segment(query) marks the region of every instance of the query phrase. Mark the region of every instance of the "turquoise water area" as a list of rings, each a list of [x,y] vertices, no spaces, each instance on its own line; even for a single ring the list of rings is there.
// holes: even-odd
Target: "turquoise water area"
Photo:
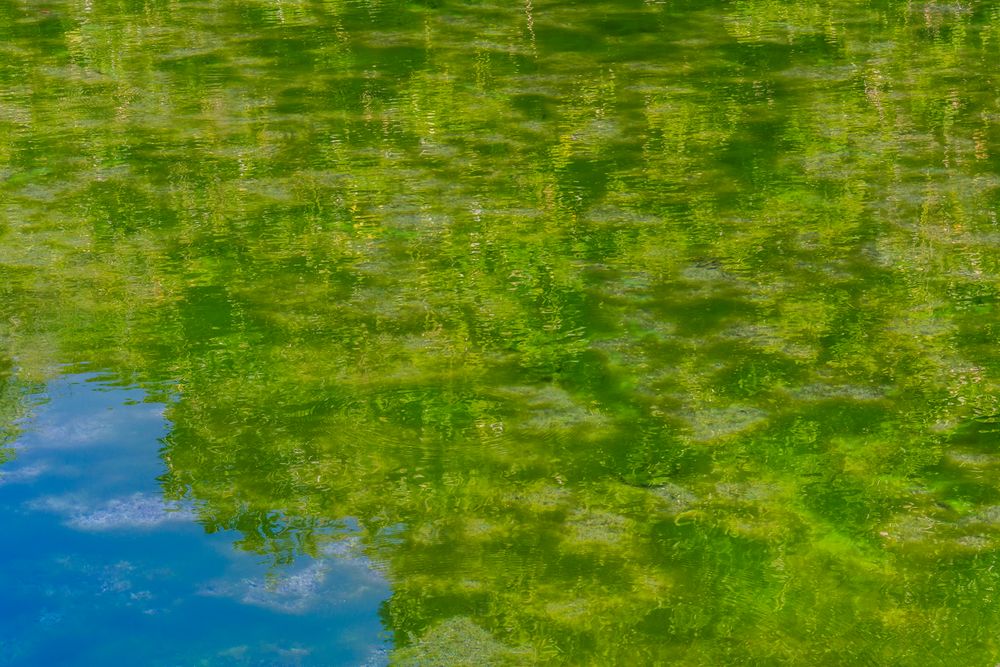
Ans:
[[[994,665],[1000,662],[1000,353],[1000,81],[1000,8],[981,0],[636,0],[472,2],[445,0],[0,0],[0,498],[5,528],[0,567],[0,664],[413,665]]]

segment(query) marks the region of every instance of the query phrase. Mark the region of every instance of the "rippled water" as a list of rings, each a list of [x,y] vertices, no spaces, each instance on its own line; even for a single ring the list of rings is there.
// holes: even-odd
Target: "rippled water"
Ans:
[[[0,559],[0,664],[569,664],[992,665],[1000,660],[1000,353],[1000,157],[1000,10],[990,2],[708,0],[475,3],[372,0],[0,1],[0,461],[5,550]]]
[[[390,589],[378,568],[364,555],[353,520],[327,532],[324,547],[276,567],[271,560],[232,548],[232,535],[208,535],[197,523],[197,501],[164,499],[157,478],[163,469],[158,442],[170,429],[162,403],[152,401],[140,390],[117,387],[94,373],[69,375],[52,381],[46,391],[33,397],[35,417],[15,446],[16,457],[0,479],[0,509],[4,517],[5,548],[0,553],[0,618],[0,665],[196,665],[207,659],[211,665],[270,664],[385,665],[388,637],[378,622],[377,611]]]

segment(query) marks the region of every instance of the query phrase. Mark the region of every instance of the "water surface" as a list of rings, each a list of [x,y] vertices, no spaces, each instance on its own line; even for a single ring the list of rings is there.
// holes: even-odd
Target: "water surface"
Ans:
[[[378,607],[389,592],[383,577],[359,548],[354,521],[330,527],[325,548],[276,567],[272,560],[232,548],[233,533],[210,535],[197,523],[197,508],[193,503],[165,501],[156,478],[164,471],[157,440],[170,430],[161,403],[147,401],[143,391],[109,385],[106,378],[93,373],[68,375],[54,381],[34,399],[37,413],[16,445],[17,460],[7,463],[0,487],[8,547],[0,555],[1,613],[5,620],[0,640],[1,665],[266,665],[385,665],[387,638],[378,621]]]
[[[45,663],[40,619],[77,636],[80,663],[126,654],[134,637],[159,637],[178,657],[140,653],[139,662],[206,660],[209,664],[325,664],[380,659],[399,664],[990,665],[1000,661],[1000,452],[998,151],[1000,12],[989,2],[707,0],[477,3],[312,0],[0,2],[0,427],[8,580],[23,583],[5,605],[4,652],[16,665]],[[234,586],[262,576],[285,582],[319,568],[369,580],[369,592],[349,603],[335,586],[295,612],[247,603]],[[155,597],[139,601],[89,588],[45,598],[78,572],[114,579],[116,562],[130,563],[129,588]],[[53,445],[53,433],[84,433],[96,409],[109,433],[100,454]],[[184,619],[142,624],[129,615],[171,599]],[[93,524],[128,510],[158,524],[95,530]],[[108,622],[90,637],[79,630],[92,603]],[[175,573],[145,583],[156,567]]]

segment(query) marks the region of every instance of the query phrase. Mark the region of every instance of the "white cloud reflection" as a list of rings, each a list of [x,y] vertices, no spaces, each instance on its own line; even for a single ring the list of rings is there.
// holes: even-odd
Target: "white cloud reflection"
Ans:
[[[317,559],[302,559],[298,565],[283,567],[281,571],[246,577],[234,577],[231,571],[228,576],[209,583],[200,590],[201,595],[234,599],[245,604],[288,614],[302,614],[360,599],[386,587],[385,579],[375,570],[350,539],[328,548],[325,554]]]
[[[96,531],[155,528],[165,524],[190,522],[194,520],[193,511],[176,503],[168,502],[150,494],[136,493],[131,495],[97,503],[73,496],[45,496],[28,503],[28,509],[50,512],[64,516],[66,525],[75,529],[85,531]]]

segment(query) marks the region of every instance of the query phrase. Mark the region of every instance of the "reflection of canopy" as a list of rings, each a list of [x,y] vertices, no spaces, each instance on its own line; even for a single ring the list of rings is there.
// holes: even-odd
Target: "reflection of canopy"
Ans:
[[[995,458],[984,439],[959,437],[945,452],[949,429],[968,415],[997,413],[996,268],[991,249],[994,177],[989,156],[997,73],[980,65],[997,19],[929,6],[919,18],[891,1],[884,9],[816,3],[535,3],[528,31],[523,5],[423,9],[419,4],[249,2],[205,12],[194,6],[80,8],[57,3],[62,17],[31,18],[27,7],[0,8],[0,47],[16,64],[1,71],[0,337],[20,370],[0,391],[0,416],[10,425],[22,411],[17,384],[48,378],[57,363],[90,361],[152,391],[173,380],[162,487],[167,500],[195,499],[205,528],[239,530],[243,547],[286,562],[321,549],[329,526],[355,516],[365,531],[366,549],[395,585],[384,619],[412,659],[448,650],[497,660],[609,664],[788,662],[816,665],[834,650],[841,661],[892,664],[931,654],[953,664],[986,664],[985,633],[999,621],[974,592],[994,587]]]

